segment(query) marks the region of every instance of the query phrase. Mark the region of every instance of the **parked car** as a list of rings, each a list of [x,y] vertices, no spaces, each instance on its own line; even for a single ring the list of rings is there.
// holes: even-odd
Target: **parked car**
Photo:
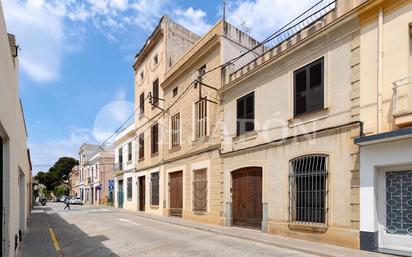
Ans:
[[[77,205],[83,205],[83,199],[82,201],[81,197],[74,197],[70,199],[70,204]]]
[[[65,202],[65,201],[67,198],[70,199],[68,196],[62,196],[61,198],[60,196],[59,202]]]

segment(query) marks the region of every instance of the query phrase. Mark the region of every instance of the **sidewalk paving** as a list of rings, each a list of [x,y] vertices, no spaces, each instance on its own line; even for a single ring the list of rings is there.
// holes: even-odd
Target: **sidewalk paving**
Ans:
[[[58,253],[57,253],[55,248],[49,231],[49,227],[45,210],[48,207],[35,206],[30,215],[28,225],[28,232],[24,235],[20,250],[19,257],[59,257]]]
[[[356,250],[343,247],[320,243],[284,237],[262,232],[258,230],[245,229],[234,227],[228,227],[204,224],[199,222],[184,220],[180,218],[159,216],[145,213],[138,213],[131,211],[109,207],[105,207],[123,212],[136,215],[145,218],[187,227],[200,230],[238,238],[272,245],[288,249],[301,251],[310,254],[315,254],[320,256],[331,257],[387,257],[392,255]]]

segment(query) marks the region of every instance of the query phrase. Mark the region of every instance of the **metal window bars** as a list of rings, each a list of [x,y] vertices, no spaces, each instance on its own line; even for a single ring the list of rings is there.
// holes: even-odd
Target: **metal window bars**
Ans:
[[[294,223],[299,223],[313,225],[327,225],[327,215],[328,173],[328,160],[326,155],[308,155],[296,158],[290,161],[289,182],[289,222]]]
[[[207,101],[203,99],[202,99],[195,103],[195,137],[196,139],[201,138],[207,135]]]
[[[207,171],[206,169],[202,169],[200,170],[194,170],[193,173],[193,211],[200,212],[206,212],[207,210]]]
[[[171,117],[171,140],[172,148],[180,145],[180,113],[179,113]]]
[[[296,37],[295,41],[299,41],[307,35],[311,34],[311,29],[317,29],[315,25],[325,25],[326,21],[325,20],[326,15],[335,10],[336,6],[337,0],[322,0],[313,6],[284,26],[277,30],[277,31],[261,42],[262,46],[255,49],[255,50],[241,56],[232,60],[230,64],[224,67],[224,73],[229,75],[241,69],[261,56],[286,42],[287,42],[288,46],[292,45],[291,38]],[[284,50],[279,48],[277,50],[278,53]]]

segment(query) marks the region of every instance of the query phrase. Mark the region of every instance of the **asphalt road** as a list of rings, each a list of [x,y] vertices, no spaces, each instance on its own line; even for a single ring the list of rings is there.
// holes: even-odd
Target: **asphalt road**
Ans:
[[[269,245],[203,231],[166,223],[117,211],[112,209],[94,209],[74,205],[70,211],[63,210],[65,204],[59,203],[48,204],[52,209],[49,213],[48,220],[56,235],[64,257],[70,257],[119,256],[123,257],[142,256],[170,257],[175,256],[186,256],[190,257],[201,256],[223,256],[227,257],[234,256],[238,257],[247,256],[297,256],[301,257],[314,256],[301,252]]]

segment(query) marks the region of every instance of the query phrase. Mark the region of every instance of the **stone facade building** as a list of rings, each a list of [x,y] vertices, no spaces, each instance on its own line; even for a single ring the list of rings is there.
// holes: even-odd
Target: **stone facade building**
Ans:
[[[411,109],[411,42],[412,2],[404,0],[323,0],[274,34],[262,45],[224,21],[219,22],[200,39],[165,17],[161,21],[136,58],[135,69],[136,108],[140,108],[135,124],[136,171],[131,177],[130,205],[128,209],[222,225],[256,228],[269,233],[368,250],[411,251],[412,186],[410,182],[411,172]],[[177,28],[186,34],[182,49],[177,49],[173,37],[181,34],[167,29]]]
[[[70,190],[69,195],[73,197],[81,196],[80,195],[80,187],[79,189],[80,183],[80,179],[79,166],[74,166],[71,171],[69,175]]]
[[[88,144],[84,144],[80,147],[79,154],[79,163],[80,183],[79,188],[80,194],[85,204],[106,204],[110,198],[109,181],[114,179],[113,169],[114,161],[114,156],[113,149],[109,147],[103,147],[98,145]]]

